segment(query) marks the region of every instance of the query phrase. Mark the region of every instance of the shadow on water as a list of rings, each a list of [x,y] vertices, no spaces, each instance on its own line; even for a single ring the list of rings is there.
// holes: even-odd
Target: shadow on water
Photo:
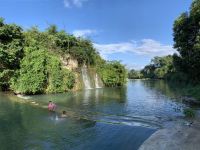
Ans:
[[[177,92],[175,90],[176,87],[176,89],[181,88],[176,85],[173,85],[173,86],[168,83],[167,81],[161,80],[147,80],[144,82],[142,82],[144,86],[150,89],[155,91],[156,92],[160,92],[165,95],[171,98],[176,98],[181,94]],[[178,100],[177,98],[176,100]]]

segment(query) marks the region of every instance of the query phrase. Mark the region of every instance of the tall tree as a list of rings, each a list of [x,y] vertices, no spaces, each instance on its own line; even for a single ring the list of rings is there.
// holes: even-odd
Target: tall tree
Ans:
[[[1,17],[0,20],[0,88],[4,90],[7,90],[9,87],[9,81],[14,74],[15,72],[15,70],[19,69],[20,65],[20,62],[23,57],[24,52],[23,51],[24,41],[24,37],[22,32],[22,28],[14,24],[5,24],[3,19]]]
[[[174,42],[175,42],[174,46],[180,54],[179,58],[177,57],[178,61],[182,66],[178,68],[183,72],[187,73],[190,78],[194,81],[196,82],[200,82],[200,77],[199,79],[200,73],[200,0],[194,0],[192,4],[189,12],[186,12],[180,15],[180,17],[174,22],[174,26],[173,31],[174,29]]]

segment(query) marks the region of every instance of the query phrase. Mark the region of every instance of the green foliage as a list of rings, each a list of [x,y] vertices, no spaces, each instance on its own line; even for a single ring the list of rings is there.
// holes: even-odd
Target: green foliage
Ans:
[[[199,79],[200,73],[200,28],[199,24],[200,20],[200,0],[194,0],[192,3],[191,7],[189,12],[182,13],[179,17],[175,20],[173,28],[174,34],[174,48],[176,48],[179,53],[180,54],[174,54],[172,58],[171,56],[165,57],[161,57],[163,58],[156,57],[153,59],[151,64],[145,67],[142,71],[145,77],[152,78],[162,78],[160,79],[166,78],[174,81],[183,82],[189,82],[193,84],[199,84],[200,82],[200,77]]]
[[[72,35],[70,35],[63,30],[59,31],[55,25],[49,26],[46,30],[42,32],[36,27],[31,28],[26,31],[22,31],[21,27],[14,24],[5,24],[3,19],[0,17],[0,89],[6,90],[11,89],[17,92],[26,94],[47,93],[53,93],[64,92],[69,90],[73,88],[75,83],[75,77],[74,73],[64,68],[61,62],[61,58],[66,55],[78,61],[80,68],[84,64],[98,69],[104,82],[108,86],[119,86],[124,84],[126,80],[126,71],[123,65],[118,62],[107,62],[101,58],[99,54],[93,46],[92,42],[86,39],[78,38]]]
[[[141,71],[141,73],[142,73],[144,78],[149,78],[154,79],[155,77],[155,72],[154,74],[155,68],[154,66],[150,64],[150,65],[145,66]]]
[[[47,61],[47,67],[46,65],[47,69],[48,81],[47,80],[48,84],[47,89],[46,88],[47,93],[54,93],[63,92],[62,82],[63,80],[63,74],[61,70],[61,65],[59,59],[57,57],[53,56],[49,55],[51,56],[48,56]]]
[[[146,66],[145,67],[141,72],[145,78],[162,79],[166,78],[170,75],[168,74],[172,74],[174,71],[173,61],[173,57],[170,55],[162,57],[155,57],[151,60],[151,64]]]
[[[171,73],[166,76],[169,81],[177,83],[183,83],[187,84],[189,81],[187,74],[183,72],[176,71],[176,72]]]
[[[1,17],[0,19],[0,88],[4,90],[7,90],[9,87],[9,81],[12,77],[14,73],[15,70],[19,69],[21,59],[23,58],[23,52],[24,38],[21,27],[18,26],[14,24],[5,24],[3,19]]]
[[[110,62],[105,62],[100,65],[98,69],[98,72],[102,80],[105,85],[110,87],[115,86],[120,86],[124,85],[125,82],[126,84],[127,74],[125,67],[119,62],[117,61],[112,61]]]
[[[196,115],[194,110],[190,108],[186,108],[188,109],[184,109],[184,115],[189,118],[194,118],[195,116]]]
[[[199,93],[200,89],[200,85],[195,85],[195,86],[192,84],[187,84],[187,85],[184,89],[184,94],[189,95],[187,96],[193,97],[198,100],[200,100],[200,91]]]
[[[49,93],[56,93],[68,91],[68,90],[73,88],[75,82],[75,78],[74,74],[70,71],[66,69],[63,69],[61,65],[60,61],[57,57],[53,56],[49,55],[51,56],[48,56],[47,65],[48,63],[47,67],[48,81],[47,88],[46,92]]]
[[[15,72],[14,70],[6,69],[4,69],[4,70],[0,72],[0,90],[7,90],[10,84],[9,82],[10,80],[13,76]]]
[[[181,14],[181,15],[174,23],[174,29],[173,27],[174,33],[174,39],[175,43],[174,46],[178,51],[180,54],[180,56],[176,57],[178,60],[176,63],[176,67],[181,71],[187,74],[192,81],[199,84],[200,80],[199,78],[200,74],[200,31],[199,33],[200,28],[199,24],[200,20],[200,0],[194,0],[191,6],[190,11],[191,12]]]
[[[44,48],[46,48],[50,51],[55,52],[61,54],[65,53],[69,54],[75,59],[77,59],[80,66],[85,63],[86,64],[90,65],[94,65],[96,62],[95,63],[95,58],[99,55],[95,49],[94,49],[92,44],[91,41],[85,39],[79,38],[77,38],[72,35],[67,34],[65,31],[58,31],[56,26],[54,25],[52,25],[48,28],[47,28],[46,32],[41,32],[36,28],[38,27],[33,27],[26,32],[25,31],[26,43],[27,46],[36,45],[36,44]]]
[[[62,82],[63,89],[64,91],[68,91],[68,90],[73,88],[75,83],[75,74],[67,69],[63,69],[62,71],[63,77],[63,84]]]
[[[74,46],[71,47],[69,53],[71,56],[77,59],[79,64],[83,64],[94,65],[95,63],[95,59],[97,55],[99,55],[93,47],[92,43],[88,40],[83,39],[79,38],[76,42],[75,44],[74,42]]]
[[[56,25],[51,25],[46,29],[48,34],[50,35],[54,35],[58,33],[58,30]]]
[[[54,56],[48,52],[49,51],[37,49],[37,47],[29,47],[27,48],[26,49],[26,53],[27,52],[21,63],[21,67],[19,76],[18,76],[17,80],[15,79],[12,80],[12,88],[16,91],[26,94],[45,93],[53,93],[64,92],[72,88],[73,88],[74,80],[75,80],[73,74],[69,71],[65,69],[62,68],[60,61],[58,57]]]
[[[43,93],[45,88],[45,79],[46,81],[45,71],[46,55],[44,50],[35,50],[24,57],[21,63],[21,65],[20,74],[18,78],[17,83],[12,83],[12,89],[13,87],[15,91],[19,91],[21,93],[32,94],[39,93]]]
[[[199,26],[200,18],[200,0],[194,0],[192,4],[189,12],[182,13],[179,17],[175,20],[173,29],[174,33],[174,48],[176,48],[179,53],[175,54],[171,57],[167,58],[163,57],[160,60],[158,57],[151,62],[154,62],[145,67],[142,71],[145,77],[154,78],[161,78],[168,79],[174,83],[183,84],[184,87],[182,91],[185,95],[194,97],[200,100],[200,96],[199,92],[200,88],[199,86],[200,80],[199,75],[200,77],[200,24]],[[193,110],[185,110],[184,112],[186,116],[193,117],[194,115]]]
[[[128,74],[128,78],[131,79],[139,79],[143,78],[143,74],[139,71],[137,71],[133,69],[129,71]]]

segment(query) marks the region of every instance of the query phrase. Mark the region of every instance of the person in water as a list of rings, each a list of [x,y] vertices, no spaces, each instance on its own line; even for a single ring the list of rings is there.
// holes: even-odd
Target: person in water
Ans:
[[[48,108],[49,111],[55,111],[56,107],[56,105],[51,101],[49,101]]]
[[[67,117],[66,111],[62,111],[61,118],[63,118]]]

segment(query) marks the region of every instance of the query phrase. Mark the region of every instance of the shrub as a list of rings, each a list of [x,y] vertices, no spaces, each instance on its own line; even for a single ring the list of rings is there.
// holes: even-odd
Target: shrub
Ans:
[[[45,51],[41,50],[37,50],[30,53],[24,57],[21,63],[21,67],[19,75],[17,80],[14,80],[17,82],[12,83],[12,88],[16,91],[18,91],[22,93],[27,94],[43,93],[44,91],[45,82],[46,78],[45,71],[45,64],[46,60]]]
[[[125,68],[120,62],[116,61],[112,61],[110,62],[106,62],[100,65],[98,69],[97,69],[100,76],[104,84],[109,87],[116,86],[120,86],[124,85],[125,82],[126,84],[127,78],[127,72]]]
[[[46,50],[42,50],[37,48],[38,47],[30,47],[25,51],[27,52],[21,63],[21,68],[19,71],[18,75],[17,75],[11,80],[12,84],[12,89],[21,93],[26,94],[47,93],[56,93],[68,91],[69,89],[73,88],[75,78],[73,74],[73,73],[66,69],[63,69],[60,61],[59,57],[50,53]]]
[[[184,109],[184,113],[185,117],[192,118],[196,117],[195,116],[195,111],[191,108],[186,108],[188,109]]]

